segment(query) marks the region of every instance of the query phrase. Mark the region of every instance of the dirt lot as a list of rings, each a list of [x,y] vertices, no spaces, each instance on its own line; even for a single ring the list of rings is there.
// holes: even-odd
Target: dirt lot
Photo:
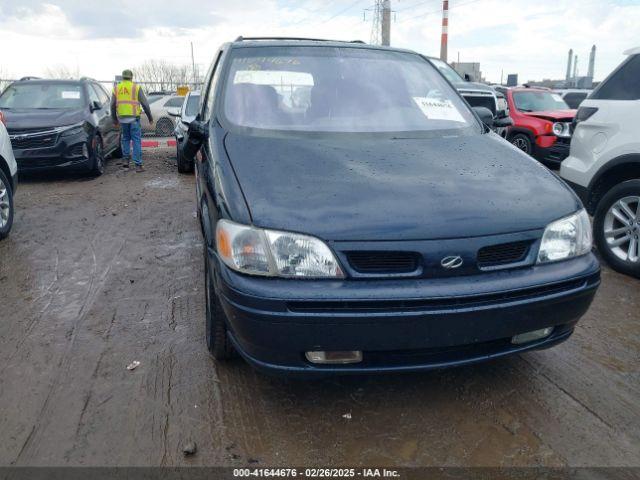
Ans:
[[[17,214],[12,235],[0,244],[0,465],[386,465],[470,465],[639,466],[640,458],[640,282],[605,269],[597,299],[571,339],[556,348],[477,366],[417,375],[333,379],[312,383],[269,378],[255,373],[241,361],[219,366],[209,357],[204,342],[202,242],[195,216],[193,177],[177,175],[171,150],[148,154],[147,173],[123,172],[112,162],[101,179],[39,178],[22,183],[16,196]],[[191,439],[198,443],[198,454],[184,459],[181,446]],[[134,372],[125,367],[135,359],[142,363]]]

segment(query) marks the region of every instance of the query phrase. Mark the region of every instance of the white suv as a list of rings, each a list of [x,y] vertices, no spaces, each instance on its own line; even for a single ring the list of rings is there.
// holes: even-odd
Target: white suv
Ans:
[[[0,111],[0,239],[5,238],[11,229],[13,221],[13,194],[17,185],[17,165],[13,153],[9,137],[4,124],[4,119]]]
[[[606,78],[580,106],[574,121],[575,127],[570,149],[570,156],[564,160],[561,166],[561,175],[574,189],[582,199],[589,213],[594,215],[594,237],[600,253],[614,269],[640,278],[640,47],[625,52],[628,57],[613,73]]]

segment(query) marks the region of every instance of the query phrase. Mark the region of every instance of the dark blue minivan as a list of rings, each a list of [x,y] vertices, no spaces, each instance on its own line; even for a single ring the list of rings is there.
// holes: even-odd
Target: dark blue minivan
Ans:
[[[205,242],[206,340],[213,357],[224,360],[236,352],[260,370],[293,375],[318,375],[414,371],[462,365],[558,344],[570,337],[578,320],[587,310],[600,283],[600,266],[593,254],[589,220],[578,197],[555,175],[492,132],[484,122],[492,122],[483,109],[472,110],[427,58],[410,51],[346,42],[293,39],[240,39],[222,46],[206,76],[199,113],[190,126],[183,154],[195,159],[198,211]]]

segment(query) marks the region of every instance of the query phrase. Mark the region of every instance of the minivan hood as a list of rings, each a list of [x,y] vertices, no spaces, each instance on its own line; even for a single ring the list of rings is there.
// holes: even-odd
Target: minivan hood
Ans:
[[[14,129],[30,129],[54,127],[69,125],[81,122],[84,118],[83,110],[55,109],[2,109],[6,119],[7,129],[10,131]]]
[[[542,228],[552,221],[575,212],[580,204],[576,197],[560,180],[541,165],[495,134],[453,137],[394,139],[388,135],[373,136],[335,134],[314,138],[302,135],[262,136],[229,132],[225,139],[225,146],[247,202],[254,224],[258,226],[307,233],[329,240],[410,240],[458,238],[515,232]]]
[[[569,110],[557,110],[551,111],[529,112],[522,112],[524,115],[531,116],[555,122],[556,121],[562,121],[569,122],[573,120],[577,111],[578,110],[571,109]]]

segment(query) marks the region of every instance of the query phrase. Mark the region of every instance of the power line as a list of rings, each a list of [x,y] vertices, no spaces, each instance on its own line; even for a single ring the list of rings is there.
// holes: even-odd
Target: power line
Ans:
[[[358,4],[362,2],[364,0],[357,0],[351,4],[337,13],[325,20],[320,23],[325,23],[345,13],[349,10],[356,6]]]
[[[416,15],[399,21],[398,23],[402,23],[408,20],[426,17],[427,16],[440,13],[442,12],[442,9],[439,9]],[[477,2],[481,0],[472,0],[470,1],[465,3],[457,4],[453,4],[455,5],[449,7],[449,11],[455,8],[464,6],[472,4]]]
[[[418,6],[423,5],[427,3],[433,3],[438,1],[440,0],[425,0],[427,1],[422,1],[406,7],[401,8],[396,10],[396,12],[399,12],[414,8]]]

